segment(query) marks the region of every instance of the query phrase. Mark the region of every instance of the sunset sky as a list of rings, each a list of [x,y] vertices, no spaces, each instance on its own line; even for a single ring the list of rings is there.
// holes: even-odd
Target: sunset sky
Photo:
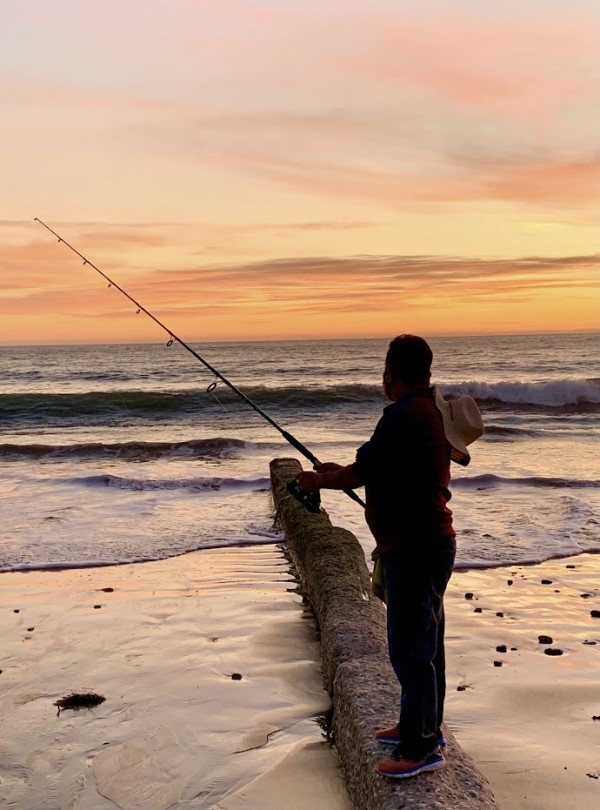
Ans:
[[[156,327],[32,219],[39,217],[188,340],[368,336],[414,332],[426,335],[598,329],[598,246],[600,206],[600,8],[596,0],[294,0],[30,0],[3,3],[0,37],[0,343],[116,342],[163,339]]]

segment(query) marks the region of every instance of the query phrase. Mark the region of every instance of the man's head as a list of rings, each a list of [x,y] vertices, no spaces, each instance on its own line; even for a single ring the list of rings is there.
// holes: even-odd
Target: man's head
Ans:
[[[392,387],[403,386],[401,387],[425,386],[429,385],[431,373],[431,366],[433,355],[429,346],[423,338],[413,335],[404,334],[396,337],[390,342],[386,358],[386,368],[384,376],[384,387],[386,395],[391,399],[395,398],[392,394]]]

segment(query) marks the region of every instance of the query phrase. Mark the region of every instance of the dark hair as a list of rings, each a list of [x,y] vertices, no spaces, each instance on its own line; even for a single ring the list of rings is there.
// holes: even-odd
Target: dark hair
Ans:
[[[398,377],[407,384],[428,384],[431,376],[430,372],[433,355],[430,347],[424,339],[415,335],[403,334],[395,338],[390,342],[386,358],[386,364],[394,377]]]

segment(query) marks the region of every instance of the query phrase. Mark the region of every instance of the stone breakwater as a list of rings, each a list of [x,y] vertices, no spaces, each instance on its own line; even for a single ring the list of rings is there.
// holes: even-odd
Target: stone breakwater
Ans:
[[[296,459],[274,459],[270,465],[273,496],[279,520],[286,535],[287,547],[298,573],[303,590],[310,603],[320,630],[323,678],[333,701],[332,731],[354,810],[497,810],[497,805],[487,781],[447,729],[446,768],[434,773],[426,773],[409,780],[398,781],[379,776],[374,770],[375,763],[386,753],[373,737],[376,729],[393,724],[397,719],[399,687],[387,656],[385,606],[371,593],[370,578],[362,548],[354,535],[345,529],[332,526],[326,512],[310,513],[287,492],[286,486],[302,469]]]

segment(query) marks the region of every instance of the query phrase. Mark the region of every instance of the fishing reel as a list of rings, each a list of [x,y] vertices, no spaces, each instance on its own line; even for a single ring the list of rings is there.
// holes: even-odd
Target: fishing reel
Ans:
[[[294,479],[287,484],[287,491],[292,495],[311,513],[320,513],[320,495],[318,491],[310,492],[305,491],[301,488],[297,479]]]

